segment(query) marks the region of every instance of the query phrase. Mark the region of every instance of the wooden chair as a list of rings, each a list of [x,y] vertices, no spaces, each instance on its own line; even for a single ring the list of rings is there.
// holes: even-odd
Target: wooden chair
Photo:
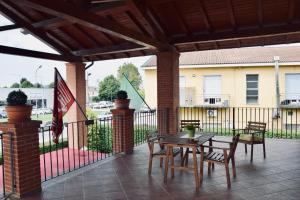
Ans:
[[[247,127],[246,127],[243,129],[235,129],[233,130],[234,136],[237,132],[240,134],[241,134],[239,142],[245,144],[245,152],[247,155],[247,144],[251,145],[251,157],[250,161],[253,162],[253,146],[256,144],[261,144],[263,145],[263,149],[264,159],[266,156],[265,141],[266,123],[259,122],[255,122],[249,121]]]
[[[200,131],[204,130],[201,128],[200,120],[181,120],[180,125],[181,131],[183,131],[186,125],[190,124],[195,125],[193,126],[197,129],[196,130]]]
[[[163,164],[163,160],[166,158],[167,154],[166,148],[164,148],[164,146],[160,144],[161,137],[159,136],[158,136],[157,132],[147,132],[146,135],[148,146],[150,154],[149,155],[149,159],[148,174],[151,175],[152,169],[152,162],[154,157],[160,158],[160,166],[161,168]],[[172,154],[174,157],[181,153],[183,151],[179,148],[174,148]],[[155,149],[158,149],[156,152],[154,147],[159,146]],[[155,145],[156,144],[158,145]]]
[[[237,135],[233,137],[232,142],[223,141],[213,140],[213,142],[223,143],[227,143],[230,147],[228,148],[212,146],[212,145],[207,146],[205,145],[201,145],[201,149],[200,168],[200,185],[202,184],[203,180],[203,173],[204,161],[209,163],[208,164],[208,173],[210,173],[212,164],[221,164],[225,166],[226,175],[228,188],[232,187],[231,186],[230,176],[229,169],[229,162],[231,161],[232,165],[232,169],[233,177],[236,177],[235,158],[234,156],[239,139],[240,134],[237,134]],[[204,148],[209,148],[209,152],[205,155],[204,152]],[[217,152],[213,150],[220,150],[224,152]]]

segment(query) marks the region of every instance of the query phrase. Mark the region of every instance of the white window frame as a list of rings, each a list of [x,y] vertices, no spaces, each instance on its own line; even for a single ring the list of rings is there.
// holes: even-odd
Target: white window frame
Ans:
[[[246,74],[246,104],[249,105],[255,105],[259,104],[259,98],[260,100],[259,95],[260,94],[259,87],[260,78],[259,74]],[[257,93],[258,91],[257,96],[257,102],[252,102],[254,103],[248,102],[247,98],[249,97],[247,96],[252,97],[250,96],[254,97],[254,95],[247,95],[248,88],[247,83],[250,82],[257,82]],[[251,76],[252,75],[256,75],[257,77],[257,81],[247,81],[247,76]],[[255,90],[251,88],[250,90]]]

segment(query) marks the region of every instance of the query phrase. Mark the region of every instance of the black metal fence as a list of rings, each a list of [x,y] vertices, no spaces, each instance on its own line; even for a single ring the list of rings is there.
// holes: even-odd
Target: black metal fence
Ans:
[[[117,134],[113,136],[113,131],[120,131],[112,129],[114,127],[117,129],[122,126],[114,123],[123,123],[123,115],[120,116],[114,116],[85,121],[65,123],[63,132],[57,144],[53,143],[50,127],[46,127],[40,128],[40,150],[41,172],[42,182],[49,180],[64,174],[68,173],[116,154],[115,150],[113,148],[113,140],[119,140],[121,136]],[[134,113],[134,143],[136,146],[145,142],[145,135],[148,130],[157,130],[156,110],[153,111]]]
[[[211,131],[216,133],[220,135],[232,135],[232,129],[238,129],[243,128],[247,125],[248,121],[265,122],[267,125],[267,131],[266,136],[273,138],[285,138],[287,139],[300,138],[300,108],[269,108],[247,107],[210,108],[206,107],[181,107],[179,110],[179,120],[200,120],[201,126],[205,131]]]
[[[12,138],[10,133],[4,133],[0,132],[0,143],[1,147],[0,160],[1,173],[0,177],[0,198],[5,198],[7,197],[14,192],[14,172],[13,153],[13,145]],[[7,142],[5,143],[9,146],[4,146],[3,139],[4,141],[4,135],[8,136],[6,138]],[[6,191],[6,188],[9,188],[10,192]],[[5,166],[7,167],[5,169],[4,165]]]

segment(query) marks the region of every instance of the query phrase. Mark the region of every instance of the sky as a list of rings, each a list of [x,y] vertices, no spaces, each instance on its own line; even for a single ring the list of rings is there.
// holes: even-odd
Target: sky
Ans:
[[[44,84],[48,84],[54,81],[54,66],[59,70],[63,77],[65,77],[65,62],[53,61],[49,60],[18,56],[9,55],[0,53],[0,78],[0,87],[9,86],[15,82],[19,82],[20,78],[24,77],[34,83],[38,82]],[[101,61],[95,62],[93,66],[86,71],[91,74],[89,77],[89,86],[97,86],[99,81],[101,81],[105,77],[112,74],[116,76],[117,72],[119,66],[126,62],[130,62],[137,66],[143,78],[143,70],[139,67],[151,57],[149,55],[144,57],[139,57]],[[29,34],[24,36],[20,29],[0,32],[0,45],[22,48],[52,53],[58,53]],[[11,24],[13,23],[0,15],[0,26]],[[38,69],[40,65],[43,66],[39,69]]]

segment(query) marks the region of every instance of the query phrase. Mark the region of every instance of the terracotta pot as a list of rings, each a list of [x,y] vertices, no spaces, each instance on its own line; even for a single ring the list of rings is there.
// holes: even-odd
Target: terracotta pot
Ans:
[[[118,109],[127,109],[129,108],[130,100],[131,99],[115,99],[115,107]]]
[[[31,119],[32,105],[20,105],[16,106],[7,106],[5,107],[8,117],[8,122],[13,123],[19,122],[30,121]]]

